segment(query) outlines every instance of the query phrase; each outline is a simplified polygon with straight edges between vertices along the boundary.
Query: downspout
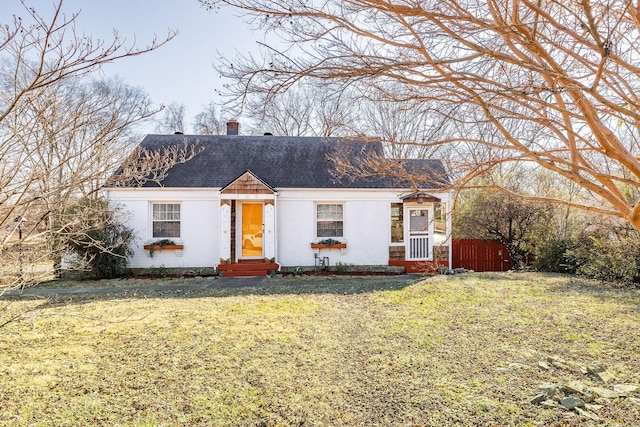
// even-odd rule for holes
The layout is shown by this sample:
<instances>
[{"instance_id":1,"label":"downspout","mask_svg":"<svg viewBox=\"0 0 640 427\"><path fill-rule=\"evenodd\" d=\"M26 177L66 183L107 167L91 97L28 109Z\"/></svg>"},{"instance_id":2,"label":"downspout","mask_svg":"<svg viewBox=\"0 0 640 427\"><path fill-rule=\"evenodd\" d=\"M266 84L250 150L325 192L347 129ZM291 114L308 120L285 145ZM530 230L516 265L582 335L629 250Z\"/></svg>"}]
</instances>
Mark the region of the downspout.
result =
<instances>
[{"instance_id":1,"label":"downspout","mask_svg":"<svg viewBox=\"0 0 640 427\"><path fill-rule=\"evenodd\" d=\"M217 211L218 221L218 235L219 235L217 251L218 255L214 261L214 270L218 272L218 267L220 264L220 256L221 248L220 248L223 237L221 232L222 212L222 194L219 189L217 192L217 197L215 200L217 205L218 213Z\"/></svg>"},{"instance_id":2,"label":"downspout","mask_svg":"<svg viewBox=\"0 0 640 427\"><path fill-rule=\"evenodd\" d=\"M280 272L281 270L281 265L278 260L279 260L278 251L278 242L279 238L278 229L278 216L277 199L278 193L274 191L274 261L278 266L277 271Z\"/></svg>"}]
</instances>

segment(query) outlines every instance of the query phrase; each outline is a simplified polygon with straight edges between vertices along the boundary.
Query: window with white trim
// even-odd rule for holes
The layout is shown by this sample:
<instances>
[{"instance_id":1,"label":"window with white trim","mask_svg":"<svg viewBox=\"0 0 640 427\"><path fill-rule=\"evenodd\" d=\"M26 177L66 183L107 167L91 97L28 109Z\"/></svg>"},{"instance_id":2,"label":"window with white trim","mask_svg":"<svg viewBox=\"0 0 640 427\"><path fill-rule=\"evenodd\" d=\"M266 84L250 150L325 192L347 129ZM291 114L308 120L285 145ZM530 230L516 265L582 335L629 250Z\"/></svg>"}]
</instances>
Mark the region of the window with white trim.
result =
<instances>
[{"instance_id":1,"label":"window with white trim","mask_svg":"<svg viewBox=\"0 0 640 427\"><path fill-rule=\"evenodd\" d=\"M442 202L436 202L434 205L434 245L439 246L449 244L446 243L449 231L447 229L447 207L446 203Z\"/></svg>"},{"instance_id":2,"label":"window with white trim","mask_svg":"<svg viewBox=\"0 0 640 427\"><path fill-rule=\"evenodd\" d=\"M333 203L318 203L316 206L316 211L317 237L321 238L330 237L343 237L343 204Z\"/></svg>"},{"instance_id":3,"label":"window with white trim","mask_svg":"<svg viewBox=\"0 0 640 427\"><path fill-rule=\"evenodd\" d=\"M175 238L180 237L180 204L176 203L154 203L152 206L152 222L153 238Z\"/></svg>"},{"instance_id":4,"label":"window with white trim","mask_svg":"<svg viewBox=\"0 0 640 427\"><path fill-rule=\"evenodd\" d=\"M391 243L400 243L404 242L404 230L403 207L403 203L391 203Z\"/></svg>"},{"instance_id":5,"label":"window with white trim","mask_svg":"<svg viewBox=\"0 0 640 427\"><path fill-rule=\"evenodd\" d=\"M438 233L446 234L446 208L445 204L437 201L434 205L434 216L435 232Z\"/></svg>"}]
</instances>

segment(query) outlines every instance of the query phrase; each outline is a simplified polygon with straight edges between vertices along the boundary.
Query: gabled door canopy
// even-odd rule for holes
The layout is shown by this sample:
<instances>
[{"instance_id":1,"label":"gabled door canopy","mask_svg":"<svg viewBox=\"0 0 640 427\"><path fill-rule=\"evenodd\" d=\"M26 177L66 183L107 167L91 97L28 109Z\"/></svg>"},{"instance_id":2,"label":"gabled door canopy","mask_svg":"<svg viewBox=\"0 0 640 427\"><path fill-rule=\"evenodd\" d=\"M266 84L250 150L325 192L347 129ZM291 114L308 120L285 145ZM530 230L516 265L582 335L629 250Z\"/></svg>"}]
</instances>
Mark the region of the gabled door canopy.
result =
<instances>
[{"instance_id":1,"label":"gabled door canopy","mask_svg":"<svg viewBox=\"0 0 640 427\"><path fill-rule=\"evenodd\" d=\"M412 192L412 193L399 197L405 203L416 203L421 204L427 202L440 202L441 199L433 195L423 192Z\"/></svg>"},{"instance_id":2,"label":"gabled door canopy","mask_svg":"<svg viewBox=\"0 0 640 427\"><path fill-rule=\"evenodd\" d=\"M278 192L251 171L247 170L242 174L227 185L221 188L220 192L224 195L236 194L247 195L257 195L274 196Z\"/></svg>"}]
</instances>

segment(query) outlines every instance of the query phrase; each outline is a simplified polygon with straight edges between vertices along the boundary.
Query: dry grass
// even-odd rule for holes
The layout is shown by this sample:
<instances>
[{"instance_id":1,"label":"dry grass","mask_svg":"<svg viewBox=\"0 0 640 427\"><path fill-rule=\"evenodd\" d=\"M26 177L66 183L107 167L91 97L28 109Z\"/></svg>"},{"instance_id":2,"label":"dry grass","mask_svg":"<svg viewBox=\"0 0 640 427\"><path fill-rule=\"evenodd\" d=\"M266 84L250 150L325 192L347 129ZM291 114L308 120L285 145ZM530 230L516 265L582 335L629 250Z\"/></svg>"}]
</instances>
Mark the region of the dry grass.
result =
<instances>
[{"instance_id":1,"label":"dry grass","mask_svg":"<svg viewBox=\"0 0 640 427\"><path fill-rule=\"evenodd\" d=\"M620 289L563 277L532 274L480 274L434 277L408 286L363 285L356 281L335 285L324 283L296 285L287 279L262 288L216 289L188 293L91 296L39 307L21 320L0 329L0 424L9 426L112 425L155 426L304 426L519 425L589 425L572 412L530 405L539 383L590 379L565 370L541 371L536 362L554 354L579 364L603 364L619 381L640 383L639 293L632 289ZM606 425L640 425L640 407L620 398L601 408L598 413ZM11 311L33 306L32 301L12 303Z\"/></svg>"}]
</instances>

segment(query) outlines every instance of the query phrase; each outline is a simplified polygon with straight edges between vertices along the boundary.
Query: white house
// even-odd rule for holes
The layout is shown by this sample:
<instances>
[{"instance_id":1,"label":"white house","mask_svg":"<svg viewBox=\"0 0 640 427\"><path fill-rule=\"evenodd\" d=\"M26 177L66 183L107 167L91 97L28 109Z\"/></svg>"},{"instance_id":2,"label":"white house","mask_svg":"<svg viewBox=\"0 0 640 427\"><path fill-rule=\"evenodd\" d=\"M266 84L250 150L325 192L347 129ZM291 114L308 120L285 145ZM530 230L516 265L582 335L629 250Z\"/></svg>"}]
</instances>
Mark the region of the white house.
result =
<instances>
[{"instance_id":1,"label":"white house","mask_svg":"<svg viewBox=\"0 0 640 427\"><path fill-rule=\"evenodd\" d=\"M382 155L382 144L338 138L223 135L176 135L147 135L140 145L149 150L159 150L166 146L197 143L201 151L186 163L174 165L159 185L154 183L106 188L107 198L130 213L127 225L134 229L139 240L129 267L137 269L160 267L188 270L215 268L225 276L266 274L269 270L347 266L354 270L399 266L411 272L451 265L449 209L451 201L450 192L444 189L448 179L440 161L412 159L398 162L403 167L419 173L425 178L418 189L388 176L378 176L352 181L336 178L330 156L348 146L351 159L371 153Z\"/></svg>"}]
</instances>

